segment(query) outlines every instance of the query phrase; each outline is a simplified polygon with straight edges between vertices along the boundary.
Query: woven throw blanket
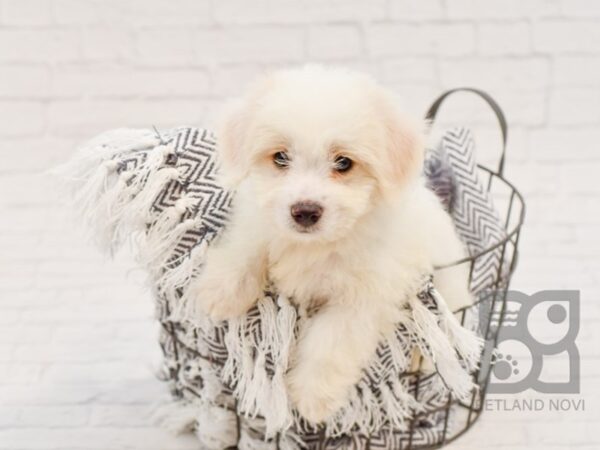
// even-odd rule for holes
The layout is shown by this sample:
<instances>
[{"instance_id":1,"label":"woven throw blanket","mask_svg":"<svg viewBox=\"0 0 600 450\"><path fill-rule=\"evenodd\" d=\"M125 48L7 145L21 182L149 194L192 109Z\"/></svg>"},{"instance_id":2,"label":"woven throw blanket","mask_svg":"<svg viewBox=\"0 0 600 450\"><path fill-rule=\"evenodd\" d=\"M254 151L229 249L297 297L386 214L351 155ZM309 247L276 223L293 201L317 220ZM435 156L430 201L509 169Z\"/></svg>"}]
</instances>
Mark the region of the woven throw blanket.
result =
<instances>
[{"instance_id":1,"label":"woven throw blanket","mask_svg":"<svg viewBox=\"0 0 600 450\"><path fill-rule=\"evenodd\" d=\"M477 365L481 349L481 340L460 325L438 294L430 277L424 276L421 291L407 302L394 334L384 339L344 407L324 424L310 425L295 412L287 397L284 378L288 365L288 355L301 321L291 301L270 288L246 317L216 324L204 317L191 320L180 313L187 284L201 272L206 249L227 224L234 194L225 190L217 181L216 139L204 129L180 128L160 132L148 130L117 130L102 135L85 145L64 172L73 181L75 203L96 239L106 250L115 251L126 241L133 240L140 262L149 272L155 293L157 316L162 326L160 341L165 357L162 375L170 384L176 402L164 412L167 425L191 427L205 448L320 448L373 447L402 449L410 439L413 445L437 441L452 425L439 410L450 401L469 398L475 387L471 374ZM433 155L438 175L443 179L457 181L452 169L453 160L445 155L443 145ZM436 372L428 374L410 373L411 358L416 348L426 357L435 362ZM447 189L447 205L464 216L464 191ZM468 232L477 237L475 224ZM412 420L417 414L420 418L417 424Z\"/></svg>"}]
</instances>

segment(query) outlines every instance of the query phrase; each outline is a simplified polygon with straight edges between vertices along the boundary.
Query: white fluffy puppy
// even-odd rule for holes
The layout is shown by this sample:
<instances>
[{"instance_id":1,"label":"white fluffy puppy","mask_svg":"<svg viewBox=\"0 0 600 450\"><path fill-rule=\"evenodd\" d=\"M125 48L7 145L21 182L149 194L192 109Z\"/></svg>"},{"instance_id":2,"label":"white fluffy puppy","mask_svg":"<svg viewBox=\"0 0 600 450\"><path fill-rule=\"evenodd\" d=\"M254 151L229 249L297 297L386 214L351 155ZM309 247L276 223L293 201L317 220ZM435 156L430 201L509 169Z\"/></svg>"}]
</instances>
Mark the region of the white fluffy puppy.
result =
<instances>
[{"instance_id":1,"label":"white fluffy puppy","mask_svg":"<svg viewBox=\"0 0 600 450\"><path fill-rule=\"evenodd\" d=\"M463 258L464 250L447 215L435 195L424 186L421 174L424 145L421 127L412 123L396 109L388 93L366 76L342 70L311 66L277 72L261 80L226 117L218 139L224 174L237 190L234 215L223 237L208 252L206 265L192 292L202 310L214 318L225 319L244 314L261 296L268 279L303 310L313 311L301 330L287 377L290 396L299 413L314 423L324 420L344 404L350 389L358 380L383 335L393 330L399 306L410 296L416 295L424 275L432 272L434 267ZM455 268L436 272L435 284L452 309L471 303L466 268Z\"/></svg>"}]
</instances>

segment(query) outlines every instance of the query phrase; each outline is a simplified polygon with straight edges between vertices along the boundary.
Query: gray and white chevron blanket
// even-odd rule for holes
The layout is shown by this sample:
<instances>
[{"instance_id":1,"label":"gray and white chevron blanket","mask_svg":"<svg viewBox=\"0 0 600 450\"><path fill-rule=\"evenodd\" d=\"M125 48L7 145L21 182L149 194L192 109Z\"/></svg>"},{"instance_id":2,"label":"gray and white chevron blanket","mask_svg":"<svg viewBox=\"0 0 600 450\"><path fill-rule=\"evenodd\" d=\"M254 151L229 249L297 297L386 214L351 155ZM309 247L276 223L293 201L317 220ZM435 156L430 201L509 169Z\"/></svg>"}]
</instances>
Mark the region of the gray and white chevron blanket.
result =
<instances>
[{"instance_id":1,"label":"gray and white chevron blanket","mask_svg":"<svg viewBox=\"0 0 600 450\"><path fill-rule=\"evenodd\" d=\"M204 448L283 449L385 448L395 449L435 443L452 434L452 420L443 407L460 408L460 401L478 397L474 374L480 357L481 341L476 335L477 312L466 311L471 330L463 328L441 299L429 277L424 278L421 292L408 304L394 334L383 340L344 408L324 424L313 426L304 421L289 404L284 380L299 318L291 301L270 288L245 318L216 324L207 319L192 322L180 312L188 283L201 272L205 251L226 225L235 193L226 191L217 181L216 139L209 131L190 127L161 131L124 129L108 132L87 143L62 173L72 181L74 203L100 246L113 252L127 241L133 241L140 264L149 272L156 303L157 317L161 325L160 343L165 357L161 377L169 383L175 401L163 409L163 419L168 426L193 429ZM428 155L424 171L433 189L441 196L469 250L475 252L502 238L504 232L491 201L476 174L472 138L467 129L459 128L448 131L437 148ZM496 278L500 257L493 252L474 268L472 288L477 291L491 286ZM436 362L436 372L428 374L410 372L411 358L416 348Z\"/></svg>"}]
</instances>

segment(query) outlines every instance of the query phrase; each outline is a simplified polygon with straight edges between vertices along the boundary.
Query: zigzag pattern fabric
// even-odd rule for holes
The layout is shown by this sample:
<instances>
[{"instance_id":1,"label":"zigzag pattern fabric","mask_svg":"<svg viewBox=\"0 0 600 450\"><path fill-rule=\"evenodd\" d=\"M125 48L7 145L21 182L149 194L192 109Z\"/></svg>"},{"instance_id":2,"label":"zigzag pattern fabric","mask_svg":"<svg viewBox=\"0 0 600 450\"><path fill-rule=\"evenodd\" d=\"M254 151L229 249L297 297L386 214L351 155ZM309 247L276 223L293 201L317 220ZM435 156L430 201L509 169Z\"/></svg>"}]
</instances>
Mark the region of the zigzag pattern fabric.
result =
<instances>
[{"instance_id":1,"label":"zigzag pattern fabric","mask_svg":"<svg viewBox=\"0 0 600 450\"><path fill-rule=\"evenodd\" d=\"M441 155L447 162L446 166L451 173L453 189L451 213L456 229L471 255L476 255L502 241L505 236L505 231L490 194L480 177L475 156L475 145L472 134L469 130L463 127L449 129L442 137L439 149ZM471 289L474 294L479 294L482 290L493 288L499 274L502 258L502 247L487 252L476 259L472 270Z\"/></svg>"},{"instance_id":2,"label":"zigzag pattern fabric","mask_svg":"<svg viewBox=\"0 0 600 450\"><path fill-rule=\"evenodd\" d=\"M452 421L447 418L459 405L453 386L462 385L469 398L472 386L468 371L474 369L464 360L443 376L439 373L425 374L408 372L413 349L417 346L425 353L434 351L433 344L420 334L411 310L420 309L420 317L430 317L431 324L449 327L454 323L443 312L431 280L425 276L422 290L407 308L405 322L399 324L395 334L382 342L346 408L323 426L315 427L306 423L286 404L265 403L265 397L274 402L286 397L283 386L276 387L286 363L279 349L266 339L274 330L265 328L271 323L293 323L297 314L289 300L269 290L244 319L216 324L207 320L193 324L177 313L189 281L201 272L205 249L226 225L232 206L233 195L217 183L216 139L207 129L179 128L157 134L147 130L122 130L103 135L88 145L69 170L79 181L76 201L106 247L113 248L127 238L133 238L137 245L140 261L151 274L155 290L157 317L161 324L160 344L165 357L161 377L169 383L177 407L165 419L194 429L204 448L278 449L310 449L367 448L400 449L439 444L452 434ZM467 132L452 131L445 135L440 148L451 166L458 165L452 174L454 183L467 183L462 187L445 185L458 231L470 249L482 247L490 243L493 214L486 215L479 181L470 170L473 166L472 143ZM474 279L488 280L490 263L475 267ZM270 388L267 392L248 387L257 383ZM472 346L471 351L477 360L480 347ZM440 179L449 180L449 176L436 169ZM293 340L293 328L287 339Z\"/></svg>"}]
</instances>

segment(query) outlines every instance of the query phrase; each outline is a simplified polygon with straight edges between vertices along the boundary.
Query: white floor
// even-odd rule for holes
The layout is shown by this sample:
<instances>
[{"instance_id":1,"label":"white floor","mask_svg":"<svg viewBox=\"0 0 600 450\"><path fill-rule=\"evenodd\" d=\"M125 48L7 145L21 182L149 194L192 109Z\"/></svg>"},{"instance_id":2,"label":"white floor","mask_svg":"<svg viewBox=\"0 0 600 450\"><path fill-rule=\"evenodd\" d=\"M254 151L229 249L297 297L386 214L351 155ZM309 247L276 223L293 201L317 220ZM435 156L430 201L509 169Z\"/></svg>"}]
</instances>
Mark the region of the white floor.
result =
<instances>
[{"instance_id":1,"label":"white floor","mask_svg":"<svg viewBox=\"0 0 600 450\"><path fill-rule=\"evenodd\" d=\"M108 261L83 239L54 207L37 205L22 206L19 202L4 201L0 217L0 450L47 449L65 450L110 449L170 450L199 448L192 436L174 436L156 426L151 416L154 406L167 396L166 389L152 374L160 358L150 296L143 286L145 276L136 270L128 254L119 255L115 261ZM543 289L568 287L582 290L582 325L577 342L582 356L582 395L565 397L585 400L585 412L577 411L487 412L473 429L448 449L566 449L597 450L600 446L600 331L600 304L598 296L598 263L595 258L581 260L580 264L536 256L525 245L515 286L529 292ZM34 190L44 193L51 192L50 185L36 177L20 182L24 186L35 181ZM528 393L526 397L548 399L544 394Z\"/></svg>"}]
</instances>

